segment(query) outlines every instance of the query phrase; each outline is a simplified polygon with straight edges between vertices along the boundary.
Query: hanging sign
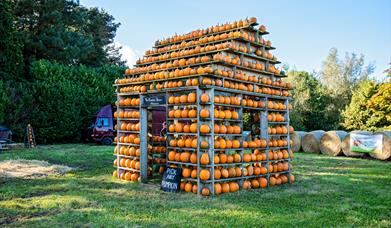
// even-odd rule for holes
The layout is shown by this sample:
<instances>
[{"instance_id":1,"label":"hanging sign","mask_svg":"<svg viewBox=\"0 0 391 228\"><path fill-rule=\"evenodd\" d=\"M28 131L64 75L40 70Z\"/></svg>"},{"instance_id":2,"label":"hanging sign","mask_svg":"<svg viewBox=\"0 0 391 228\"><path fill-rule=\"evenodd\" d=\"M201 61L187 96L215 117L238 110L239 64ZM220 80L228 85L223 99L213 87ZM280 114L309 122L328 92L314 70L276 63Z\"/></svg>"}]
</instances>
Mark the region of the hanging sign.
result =
<instances>
[{"instance_id":1,"label":"hanging sign","mask_svg":"<svg viewBox=\"0 0 391 228\"><path fill-rule=\"evenodd\" d=\"M166 104L166 95L164 94L155 94L157 95L152 95L144 96L142 100L142 106L157 105L162 105Z\"/></svg>"}]
</instances>

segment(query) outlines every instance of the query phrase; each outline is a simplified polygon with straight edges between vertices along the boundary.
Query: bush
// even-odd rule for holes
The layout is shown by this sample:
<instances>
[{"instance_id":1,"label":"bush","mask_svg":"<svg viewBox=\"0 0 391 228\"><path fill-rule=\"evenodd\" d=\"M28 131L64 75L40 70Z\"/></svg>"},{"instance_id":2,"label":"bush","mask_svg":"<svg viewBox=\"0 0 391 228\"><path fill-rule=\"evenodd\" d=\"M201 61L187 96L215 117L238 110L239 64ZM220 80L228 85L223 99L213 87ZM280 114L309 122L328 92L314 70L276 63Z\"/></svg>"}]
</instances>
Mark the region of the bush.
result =
<instances>
[{"instance_id":1,"label":"bush","mask_svg":"<svg viewBox=\"0 0 391 228\"><path fill-rule=\"evenodd\" d=\"M82 65L78 66L68 66L43 60L32 63L30 73L32 80L32 92L34 96L35 110L31 115L29 119L35 130L36 137L38 141L45 143L79 141L82 130L89 126L91 117L98 111L101 106L114 102L114 88L112 85L115 79L119 77L123 71L123 68L112 66L105 66L97 68L90 68Z\"/></svg>"},{"instance_id":2,"label":"bush","mask_svg":"<svg viewBox=\"0 0 391 228\"><path fill-rule=\"evenodd\" d=\"M315 76L305 71L290 71L288 74L288 79L294 86L294 90L292 90L292 95L293 99L292 103L294 108L290 114L290 120L293 127L297 130L311 131L320 129L327 130L335 129L336 122L335 115L329 113L327 108L330 104L330 96L326 92Z\"/></svg>"},{"instance_id":3,"label":"bush","mask_svg":"<svg viewBox=\"0 0 391 228\"><path fill-rule=\"evenodd\" d=\"M369 131L386 130L391 130L391 83L389 82L378 83L373 80L367 80L360 83L356 90L354 90L351 102L342 113L343 121L342 125L348 130L365 130Z\"/></svg>"}]
</instances>

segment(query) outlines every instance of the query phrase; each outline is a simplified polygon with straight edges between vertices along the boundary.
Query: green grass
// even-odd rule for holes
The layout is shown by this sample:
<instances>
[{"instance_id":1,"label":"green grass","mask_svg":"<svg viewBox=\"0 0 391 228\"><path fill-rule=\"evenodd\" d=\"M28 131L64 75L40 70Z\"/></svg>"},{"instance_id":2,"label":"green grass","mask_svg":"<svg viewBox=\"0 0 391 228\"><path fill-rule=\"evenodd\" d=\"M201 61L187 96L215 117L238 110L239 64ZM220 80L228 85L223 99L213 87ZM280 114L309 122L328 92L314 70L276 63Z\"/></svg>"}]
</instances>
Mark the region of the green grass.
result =
<instances>
[{"instance_id":1,"label":"green grass","mask_svg":"<svg viewBox=\"0 0 391 228\"><path fill-rule=\"evenodd\" d=\"M297 227L345 226L378 227L391 227L391 163L372 160L356 159L341 157L336 158L319 155L296 153L293 166L297 181L294 185L260 190L243 191L206 198L187 193L165 193L160 191L156 185L150 184L126 183L112 178L112 147L73 144L62 145L44 146L34 150L11 151L0 155L0 160L20 158L44 160L56 164L62 164L77 168L78 169L61 177L53 176L43 179L28 180L16 179L0 179L0 226L38 226L42 227L65 226L85 226L112 227L135 226L214 227L218 226L233 227Z\"/></svg>"}]
</instances>

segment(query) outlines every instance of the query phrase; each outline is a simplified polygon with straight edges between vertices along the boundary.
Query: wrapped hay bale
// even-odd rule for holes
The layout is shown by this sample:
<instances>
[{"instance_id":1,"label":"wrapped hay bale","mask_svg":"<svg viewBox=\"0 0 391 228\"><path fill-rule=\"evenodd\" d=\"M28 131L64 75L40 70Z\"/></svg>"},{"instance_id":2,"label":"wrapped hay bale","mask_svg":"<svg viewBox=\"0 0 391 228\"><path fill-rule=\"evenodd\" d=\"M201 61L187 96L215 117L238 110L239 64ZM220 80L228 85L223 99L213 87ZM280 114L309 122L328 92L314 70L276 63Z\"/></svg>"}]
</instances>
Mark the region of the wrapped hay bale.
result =
<instances>
[{"instance_id":1,"label":"wrapped hay bale","mask_svg":"<svg viewBox=\"0 0 391 228\"><path fill-rule=\"evenodd\" d=\"M343 155L342 148L342 142L345 137L348 133L344 131L329 131L324 133L324 134L320 139L320 149L321 153L326 155L333 156Z\"/></svg>"},{"instance_id":2,"label":"wrapped hay bale","mask_svg":"<svg viewBox=\"0 0 391 228\"><path fill-rule=\"evenodd\" d=\"M381 160L386 160L390 158L391 156L391 131L384 131L382 132L377 132L374 134L382 134L383 136L383 141L381 150L377 150L373 153L370 153L369 155L374 158Z\"/></svg>"},{"instance_id":3,"label":"wrapped hay bale","mask_svg":"<svg viewBox=\"0 0 391 228\"><path fill-rule=\"evenodd\" d=\"M364 157L365 155L365 153L353 152L350 150L350 134L355 133L370 135L373 133L366 131L353 131L346 135L342 142L342 151L345 156L352 157Z\"/></svg>"},{"instance_id":4,"label":"wrapped hay bale","mask_svg":"<svg viewBox=\"0 0 391 228\"><path fill-rule=\"evenodd\" d=\"M303 151L309 153L320 153L320 139L323 135L326 132L322 130L316 130L318 131L314 131L306 133L302 138L301 143Z\"/></svg>"},{"instance_id":5,"label":"wrapped hay bale","mask_svg":"<svg viewBox=\"0 0 391 228\"><path fill-rule=\"evenodd\" d=\"M290 138L293 142L293 143L291 147L291 148L293 152L297 152L300 151L301 147L301 144L302 136L308 132L300 131L294 131L294 133L290 134Z\"/></svg>"}]
</instances>

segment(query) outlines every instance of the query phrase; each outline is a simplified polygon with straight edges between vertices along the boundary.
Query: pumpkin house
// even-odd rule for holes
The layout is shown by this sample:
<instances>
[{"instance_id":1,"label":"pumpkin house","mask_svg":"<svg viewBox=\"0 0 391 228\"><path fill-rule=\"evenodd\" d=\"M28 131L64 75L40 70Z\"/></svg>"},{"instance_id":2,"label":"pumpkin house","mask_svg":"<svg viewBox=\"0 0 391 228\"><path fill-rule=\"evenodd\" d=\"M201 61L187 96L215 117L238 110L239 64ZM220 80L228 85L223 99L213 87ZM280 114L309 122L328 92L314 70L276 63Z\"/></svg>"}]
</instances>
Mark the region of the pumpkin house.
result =
<instances>
[{"instance_id":1,"label":"pumpkin house","mask_svg":"<svg viewBox=\"0 0 391 228\"><path fill-rule=\"evenodd\" d=\"M275 66L280 63L272 53L273 47L270 41L264 38L268 33L265 26L259 25L255 17L196 30L182 35L177 35L157 41L152 49L146 51L144 57L138 60L134 68L126 70L123 76L115 81L117 100L117 111L114 115L118 122L114 165L114 176L127 181L147 181L154 176L158 176L168 167L180 167L182 174L181 190L204 195L216 195L246 189L265 188L294 182L290 163L292 156L290 135L294 129L289 125L290 97L291 84L283 81L285 74ZM151 134L152 128L149 124L150 114L157 110L164 113L167 132L163 135ZM251 132L249 136L244 137L244 130Z\"/></svg>"}]
</instances>

